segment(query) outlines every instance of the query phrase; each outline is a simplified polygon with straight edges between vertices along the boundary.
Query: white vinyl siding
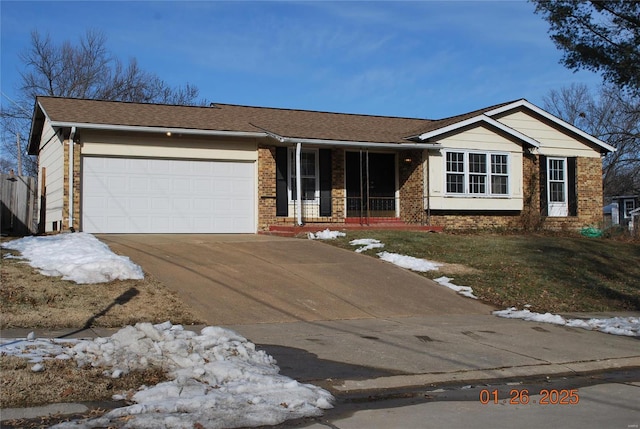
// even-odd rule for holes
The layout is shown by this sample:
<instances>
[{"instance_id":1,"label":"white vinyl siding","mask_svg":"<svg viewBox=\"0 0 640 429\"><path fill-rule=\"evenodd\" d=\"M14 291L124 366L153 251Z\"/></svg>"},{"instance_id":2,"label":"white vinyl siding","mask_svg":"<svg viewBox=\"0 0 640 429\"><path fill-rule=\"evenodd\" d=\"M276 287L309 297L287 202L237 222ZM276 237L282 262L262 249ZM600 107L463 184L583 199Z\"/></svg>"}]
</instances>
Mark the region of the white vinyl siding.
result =
<instances>
[{"instance_id":1,"label":"white vinyl siding","mask_svg":"<svg viewBox=\"0 0 640 429\"><path fill-rule=\"evenodd\" d=\"M63 169L64 165L64 143L47 121L46 121L43 129L40 146L39 159L38 184L39 188L38 195L40 196L43 189L43 178L46 186L46 201L44 225L45 232L53 232L54 221L57 225L57 230L61 230L61 223L63 219L64 173ZM43 177L43 168L46 169L45 173Z\"/></svg>"},{"instance_id":2,"label":"white vinyl siding","mask_svg":"<svg viewBox=\"0 0 640 429\"><path fill-rule=\"evenodd\" d=\"M149 135L142 133L108 133L91 130L83 130L82 155L124 157L186 159L221 160L238 161L257 161L257 145L255 141L248 141L230 137L220 138L208 137L155 134Z\"/></svg>"},{"instance_id":3,"label":"white vinyl siding","mask_svg":"<svg viewBox=\"0 0 640 429\"><path fill-rule=\"evenodd\" d=\"M554 126L549 122L540 120L528 113L521 111L517 111L496 119L498 121L534 139L540 143L539 153L546 156L579 157L583 157L600 158L600 152L589 146L586 142L582 142L579 138L571 134L565 130L561 130L558 126Z\"/></svg>"}]
</instances>

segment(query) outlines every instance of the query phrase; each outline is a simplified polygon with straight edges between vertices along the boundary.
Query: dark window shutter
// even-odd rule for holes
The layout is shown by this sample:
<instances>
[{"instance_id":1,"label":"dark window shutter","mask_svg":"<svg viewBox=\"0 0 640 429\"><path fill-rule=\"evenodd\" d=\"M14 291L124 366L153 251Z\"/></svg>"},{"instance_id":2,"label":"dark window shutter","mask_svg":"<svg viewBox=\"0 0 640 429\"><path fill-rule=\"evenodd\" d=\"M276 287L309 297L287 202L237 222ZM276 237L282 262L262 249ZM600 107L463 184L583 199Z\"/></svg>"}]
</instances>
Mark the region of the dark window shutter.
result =
<instances>
[{"instance_id":1,"label":"dark window shutter","mask_svg":"<svg viewBox=\"0 0 640 429\"><path fill-rule=\"evenodd\" d=\"M332 178L331 151L330 149L319 149L319 170L320 192L320 216L331 216L332 212L332 202L331 198Z\"/></svg>"},{"instance_id":2,"label":"dark window shutter","mask_svg":"<svg viewBox=\"0 0 640 429\"><path fill-rule=\"evenodd\" d=\"M288 164L287 149L286 147L277 147L276 150L276 216L288 216L288 203L287 180L288 171L287 170Z\"/></svg>"},{"instance_id":3,"label":"dark window shutter","mask_svg":"<svg viewBox=\"0 0 640 429\"><path fill-rule=\"evenodd\" d=\"M571 158L567 158L567 170L568 188L567 192L568 200L568 212L569 216L577 216L577 179L577 158L573 157Z\"/></svg>"},{"instance_id":4,"label":"dark window shutter","mask_svg":"<svg viewBox=\"0 0 640 429\"><path fill-rule=\"evenodd\" d=\"M547 157L543 155L539 155L539 176L540 180L539 184L540 192L540 211L542 216L548 216L548 207L547 184Z\"/></svg>"}]
</instances>

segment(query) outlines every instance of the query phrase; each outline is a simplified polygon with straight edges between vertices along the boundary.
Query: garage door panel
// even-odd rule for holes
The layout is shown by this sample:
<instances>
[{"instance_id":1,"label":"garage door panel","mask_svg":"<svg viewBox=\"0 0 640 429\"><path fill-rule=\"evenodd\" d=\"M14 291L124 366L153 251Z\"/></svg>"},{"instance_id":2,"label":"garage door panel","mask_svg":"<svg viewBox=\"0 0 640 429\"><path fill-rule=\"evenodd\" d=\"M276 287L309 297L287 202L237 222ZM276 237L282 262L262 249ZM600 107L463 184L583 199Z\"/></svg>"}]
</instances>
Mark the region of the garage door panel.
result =
<instances>
[{"instance_id":1,"label":"garage door panel","mask_svg":"<svg viewBox=\"0 0 640 429\"><path fill-rule=\"evenodd\" d=\"M255 233L255 178L254 163L150 159L100 158L84 157L83 162L83 231L99 233Z\"/></svg>"}]
</instances>

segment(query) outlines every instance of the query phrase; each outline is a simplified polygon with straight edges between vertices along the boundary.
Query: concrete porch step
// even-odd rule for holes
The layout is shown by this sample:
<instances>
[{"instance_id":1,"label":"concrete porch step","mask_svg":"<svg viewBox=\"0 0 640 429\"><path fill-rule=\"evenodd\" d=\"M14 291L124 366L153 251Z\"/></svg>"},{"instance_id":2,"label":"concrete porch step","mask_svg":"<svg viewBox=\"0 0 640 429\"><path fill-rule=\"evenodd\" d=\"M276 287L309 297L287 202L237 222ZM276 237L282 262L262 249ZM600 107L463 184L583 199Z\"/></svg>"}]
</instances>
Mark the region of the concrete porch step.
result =
<instances>
[{"instance_id":1,"label":"concrete porch step","mask_svg":"<svg viewBox=\"0 0 640 429\"><path fill-rule=\"evenodd\" d=\"M268 231L261 231L260 234L264 234L291 237L301 234L313 233L327 229L334 231L352 231L383 230L413 231L420 232L442 232L444 227L407 224L401 221L373 223L367 225L362 225L358 223L311 223L300 226L290 225L291 226L277 225L271 225Z\"/></svg>"}]
</instances>

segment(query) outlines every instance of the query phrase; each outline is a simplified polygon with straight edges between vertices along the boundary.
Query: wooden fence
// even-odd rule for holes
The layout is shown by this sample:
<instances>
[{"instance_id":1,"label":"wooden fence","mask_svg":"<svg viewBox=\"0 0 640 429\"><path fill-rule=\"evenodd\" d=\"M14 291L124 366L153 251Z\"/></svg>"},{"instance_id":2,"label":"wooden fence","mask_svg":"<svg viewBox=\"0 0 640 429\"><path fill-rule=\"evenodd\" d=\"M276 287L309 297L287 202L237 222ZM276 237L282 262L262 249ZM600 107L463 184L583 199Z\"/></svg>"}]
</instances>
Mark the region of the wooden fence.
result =
<instances>
[{"instance_id":1,"label":"wooden fence","mask_svg":"<svg viewBox=\"0 0 640 429\"><path fill-rule=\"evenodd\" d=\"M0 174L0 199L1 203L0 220L0 231L2 235L19 236L23 236L37 233L37 219L36 178L25 176L19 176L12 174Z\"/></svg>"}]
</instances>

